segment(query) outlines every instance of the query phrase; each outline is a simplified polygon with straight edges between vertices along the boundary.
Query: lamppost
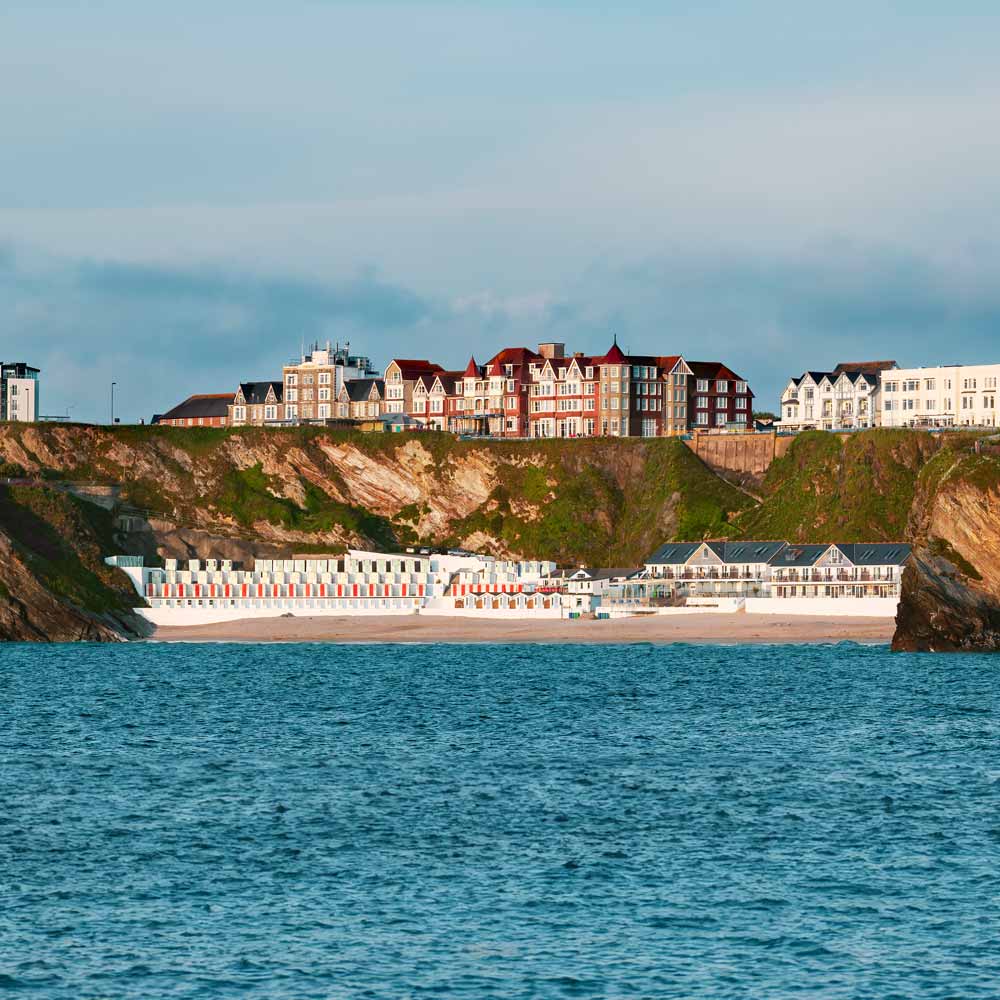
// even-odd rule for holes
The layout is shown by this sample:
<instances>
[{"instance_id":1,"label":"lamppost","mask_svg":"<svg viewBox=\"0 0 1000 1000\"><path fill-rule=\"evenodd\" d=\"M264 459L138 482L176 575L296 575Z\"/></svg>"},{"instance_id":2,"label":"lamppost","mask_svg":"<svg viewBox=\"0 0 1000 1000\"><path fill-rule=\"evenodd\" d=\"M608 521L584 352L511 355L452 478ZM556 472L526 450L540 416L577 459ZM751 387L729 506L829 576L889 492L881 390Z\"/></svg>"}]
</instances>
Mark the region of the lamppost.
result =
<instances>
[{"instance_id":1,"label":"lamppost","mask_svg":"<svg viewBox=\"0 0 1000 1000\"><path fill-rule=\"evenodd\" d=\"M114 413L114 397L115 387L117 383L113 380L111 383L111 426L113 427L115 422Z\"/></svg>"}]
</instances>

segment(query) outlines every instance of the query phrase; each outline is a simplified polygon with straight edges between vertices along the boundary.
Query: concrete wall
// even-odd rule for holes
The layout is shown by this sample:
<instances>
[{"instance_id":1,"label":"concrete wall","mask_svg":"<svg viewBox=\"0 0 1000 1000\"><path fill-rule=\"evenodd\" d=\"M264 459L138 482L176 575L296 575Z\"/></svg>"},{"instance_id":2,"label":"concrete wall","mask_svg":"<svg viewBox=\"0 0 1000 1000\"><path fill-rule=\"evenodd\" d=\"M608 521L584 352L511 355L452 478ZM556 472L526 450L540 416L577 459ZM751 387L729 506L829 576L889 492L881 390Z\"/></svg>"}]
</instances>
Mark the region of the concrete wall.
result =
<instances>
[{"instance_id":1,"label":"concrete wall","mask_svg":"<svg viewBox=\"0 0 1000 1000\"><path fill-rule=\"evenodd\" d=\"M781 615L804 615L850 617L878 617L893 618L897 612L898 598L746 598L746 613Z\"/></svg>"},{"instance_id":2,"label":"concrete wall","mask_svg":"<svg viewBox=\"0 0 1000 1000\"><path fill-rule=\"evenodd\" d=\"M695 433L685 443L710 467L719 471L739 475L764 476L774 459L785 455L793 440L793 436L779 436L773 433L721 434Z\"/></svg>"}]
</instances>

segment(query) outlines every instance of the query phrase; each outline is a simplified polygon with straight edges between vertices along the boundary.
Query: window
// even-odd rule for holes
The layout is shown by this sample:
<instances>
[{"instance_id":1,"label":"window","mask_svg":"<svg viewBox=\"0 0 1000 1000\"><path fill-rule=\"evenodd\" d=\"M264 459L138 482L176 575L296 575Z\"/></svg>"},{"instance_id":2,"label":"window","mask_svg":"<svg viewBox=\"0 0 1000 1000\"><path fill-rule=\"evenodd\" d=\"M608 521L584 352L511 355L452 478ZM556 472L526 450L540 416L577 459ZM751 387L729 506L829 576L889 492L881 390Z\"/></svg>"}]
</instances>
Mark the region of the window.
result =
<instances>
[{"instance_id":1,"label":"window","mask_svg":"<svg viewBox=\"0 0 1000 1000\"><path fill-rule=\"evenodd\" d=\"M297 374L289 374L287 378L287 386L295 386L297 383Z\"/></svg>"},{"instance_id":2,"label":"window","mask_svg":"<svg viewBox=\"0 0 1000 1000\"><path fill-rule=\"evenodd\" d=\"M894 381L889 381L884 384L884 388L887 393L894 393L898 391L898 387L899 383Z\"/></svg>"},{"instance_id":3,"label":"window","mask_svg":"<svg viewBox=\"0 0 1000 1000\"><path fill-rule=\"evenodd\" d=\"M925 389L928 391L934 391L936 386L936 379L932 378L925 379Z\"/></svg>"},{"instance_id":4,"label":"window","mask_svg":"<svg viewBox=\"0 0 1000 1000\"><path fill-rule=\"evenodd\" d=\"M699 412L696 417L696 423L699 425L707 425L709 422L709 418L707 413L703 412Z\"/></svg>"},{"instance_id":5,"label":"window","mask_svg":"<svg viewBox=\"0 0 1000 1000\"><path fill-rule=\"evenodd\" d=\"M321 372L318 377L318 381L320 385L330 385L330 372Z\"/></svg>"},{"instance_id":6,"label":"window","mask_svg":"<svg viewBox=\"0 0 1000 1000\"><path fill-rule=\"evenodd\" d=\"M727 393L729 390L729 384L727 380L716 380L716 391L720 393Z\"/></svg>"},{"instance_id":7,"label":"window","mask_svg":"<svg viewBox=\"0 0 1000 1000\"><path fill-rule=\"evenodd\" d=\"M727 418L725 413L717 413L715 420L716 426L723 426L727 423Z\"/></svg>"},{"instance_id":8,"label":"window","mask_svg":"<svg viewBox=\"0 0 1000 1000\"><path fill-rule=\"evenodd\" d=\"M737 396L736 399L736 410L747 410L747 397L743 396Z\"/></svg>"},{"instance_id":9,"label":"window","mask_svg":"<svg viewBox=\"0 0 1000 1000\"><path fill-rule=\"evenodd\" d=\"M695 404L696 408L703 409L708 407L708 397L704 396L697 396L695 399Z\"/></svg>"},{"instance_id":10,"label":"window","mask_svg":"<svg viewBox=\"0 0 1000 1000\"><path fill-rule=\"evenodd\" d=\"M594 370L593 366L586 366L585 371L585 378L589 380L594 379Z\"/></svg>"},{"instance_id":11,"label":"window","mask_svg":"<svg viewBox=\"0 0 1000 1000\"><path fill-rule=\"evenodd\" d=\"M709 381L706 379L698 379L696 385L696 392L709 392Z\"/></svg>"},{"instance_id":12,"label":"window","mask_svg":"<svg viewBox=\"0 0 1000 1000\"><path fill-rule=\"evenodd\" d=\"M294 389L289 389L286 395L289 402L297 402L298 398L298 390L293 388Z\"/></svg>"},{"instance_id":13,"label":"window","mask_svg":"<svg viewBox=\"0 0 1000 1000\"><path fill-rule=\"evenodd\" d=\"M715 408L718 410L726 409L728 406L728 400L723 397L715 397Z\"/></svg>"},{"instance_id":14,"label":"window","mask_svg":"<svg viewBox=\"0 0 1000 1000\"><path fill-rule=\"evenodd\" d=\"M737 381L735 384L735 393L747 393L747 381Z\"/></svg>"}]
</instances>

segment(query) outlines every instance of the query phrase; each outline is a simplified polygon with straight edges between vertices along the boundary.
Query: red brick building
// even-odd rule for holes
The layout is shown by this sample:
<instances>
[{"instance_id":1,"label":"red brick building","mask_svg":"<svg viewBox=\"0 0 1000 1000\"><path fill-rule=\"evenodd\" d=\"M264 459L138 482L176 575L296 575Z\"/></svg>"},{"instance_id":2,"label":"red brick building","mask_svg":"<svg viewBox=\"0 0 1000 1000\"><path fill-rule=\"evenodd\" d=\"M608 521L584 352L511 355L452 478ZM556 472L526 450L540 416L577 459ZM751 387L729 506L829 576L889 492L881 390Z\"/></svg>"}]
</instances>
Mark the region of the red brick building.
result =
<instances>
[{"instance_id":1,"label":"red brick building","mask_svg":"<svg viewBox=\"0 0 1000 1000\"><path fill-rule=\"evenodd\" d=\"M229 427L229 408L233 401L233 393L226 394L205 394L193 395L164 414L154 416L152 423L160 425L183 427Z\"/></svg>"}]
</instances>

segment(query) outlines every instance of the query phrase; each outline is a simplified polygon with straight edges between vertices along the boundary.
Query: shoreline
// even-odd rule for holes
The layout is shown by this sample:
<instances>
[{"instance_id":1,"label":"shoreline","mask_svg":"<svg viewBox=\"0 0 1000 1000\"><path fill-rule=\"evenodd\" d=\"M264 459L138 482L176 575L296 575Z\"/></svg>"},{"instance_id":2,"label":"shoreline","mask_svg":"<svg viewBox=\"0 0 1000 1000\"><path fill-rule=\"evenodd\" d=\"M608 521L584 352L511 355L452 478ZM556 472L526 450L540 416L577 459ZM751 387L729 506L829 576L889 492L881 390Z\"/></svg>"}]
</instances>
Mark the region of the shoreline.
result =
<instances>
[{"instance_id":1,"label":"shoreline","mask_svg":"<svg viewBox=\"0 0 1000 1000\"><path fill-rule=\"evenodd\" d=\"M402 643L419 644L587 644L604 645L642 643L745 644L801 644L851 642L888 645L895 630L895 619L885 618L757 615L749 614L713 615L695 614L597 621L593 619L496 620L471 618L402 616L260 618L205 625L159 627L144 641L157 643L188 642L380 644Z\"/></svg>"}]
</instances>

